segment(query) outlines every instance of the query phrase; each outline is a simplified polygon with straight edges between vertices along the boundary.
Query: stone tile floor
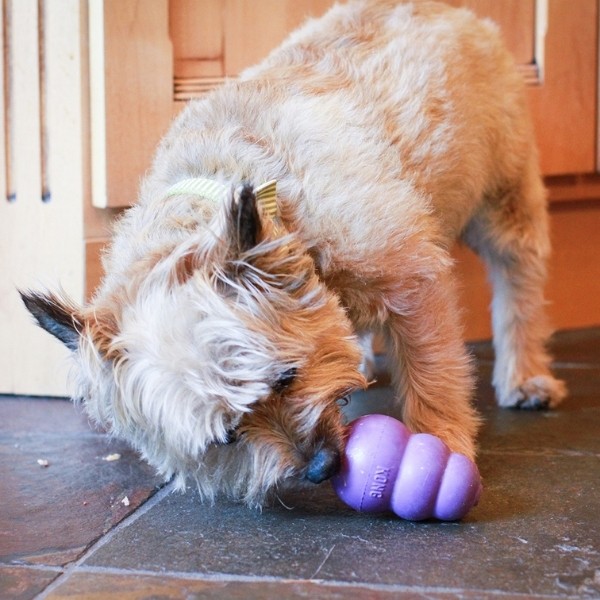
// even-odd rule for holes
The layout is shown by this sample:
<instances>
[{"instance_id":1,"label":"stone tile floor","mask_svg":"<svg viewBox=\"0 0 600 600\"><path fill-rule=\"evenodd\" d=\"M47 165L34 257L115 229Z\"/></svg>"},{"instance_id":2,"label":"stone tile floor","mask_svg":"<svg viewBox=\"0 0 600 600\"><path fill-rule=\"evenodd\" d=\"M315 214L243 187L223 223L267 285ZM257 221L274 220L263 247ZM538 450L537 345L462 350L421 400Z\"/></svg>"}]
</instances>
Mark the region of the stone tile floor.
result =
<instances>
[{"instance_id":1,"label":"stone tile floor","mask_svg":"<svg viewBox=\"0 0 600 600\"><path fill-rule=\"evenodd\" d=\"M327 599L432 598L600 598L600 332L600 328L563 332L555 337L556 371L569 383L571 398L555 412L524 412L496 409L489 383L492 354L488 344L473 344L480 376L476 401L486 421L480 437L480 467L486 487L480 503L461 523L407 522L387 515L373 516L358 514L343 506L327 484L282 496L282 503L257 513L225 501L212 507L201 505L194 492L173 495L127 447L90 428L85 418L67 400L0 397L0 599L141 598L323 598ZM350 418L366 412L394 413L384 368L378 385L355 397L347 409ZM118 460L106 460L112 454L121 454Z\"/></svg>"}]
</instances>

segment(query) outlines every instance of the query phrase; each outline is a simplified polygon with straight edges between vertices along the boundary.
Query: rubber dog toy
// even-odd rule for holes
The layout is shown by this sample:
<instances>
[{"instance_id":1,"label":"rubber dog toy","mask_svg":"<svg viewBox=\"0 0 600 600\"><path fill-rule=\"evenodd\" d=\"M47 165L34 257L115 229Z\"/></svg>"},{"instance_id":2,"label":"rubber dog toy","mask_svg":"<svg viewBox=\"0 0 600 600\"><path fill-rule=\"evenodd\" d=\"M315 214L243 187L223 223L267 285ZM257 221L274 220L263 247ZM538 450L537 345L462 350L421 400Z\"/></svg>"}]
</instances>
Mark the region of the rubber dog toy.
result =
<instances>
[{"instance_id":1,"label":"rubber dog toy","mask_svg":"<svg viewBox=\"0 0 600 600\"><path fill-rule=\"evenodd\" d=\"M476 465L464 455L452 452L439 438L428 434L413 434L399 420L383 415L374 414L362 417L352 422L349 427L349 435L340 471L332 480L333 487L341 500L356 510L364 512L381 512L390 510L403 519L413 520L434 519L452 521L463 518L478 501L482 490L481 479Z\"/></svg>"}]
</instances>

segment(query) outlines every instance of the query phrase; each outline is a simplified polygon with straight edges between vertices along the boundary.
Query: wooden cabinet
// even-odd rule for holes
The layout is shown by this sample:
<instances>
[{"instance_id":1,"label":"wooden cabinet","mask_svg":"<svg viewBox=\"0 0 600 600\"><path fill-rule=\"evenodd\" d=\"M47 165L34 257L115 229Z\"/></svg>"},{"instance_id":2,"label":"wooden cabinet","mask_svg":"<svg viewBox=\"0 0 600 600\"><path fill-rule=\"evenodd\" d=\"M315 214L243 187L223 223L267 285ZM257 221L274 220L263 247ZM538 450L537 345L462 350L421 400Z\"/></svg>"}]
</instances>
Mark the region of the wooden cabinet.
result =
<instances>
[{"instance_id":1,"label":"wooden cabinet","mask_svg":"<svg viewBox=\"0 0 600 600\"><path fill-rule=\"evenodd\" d=\"M188 99L203 94L261 58L308 16L320 16L334 0L60 0L4 0L0 106L0 335L0 393L64 394L67 353L47 335L33 328L14 288L61 284L78 302L90 295L101 275L99 252L108 239L110 223L123 207L134 202L139 181L150 162L154 147L170 121ZM498 22L526 80L540 150L542 167L549 183L554 249L548 293L553 321L560 328L600 323L600 259L600 190L597 113L598 61L598 0L448 0L452 5L465 6ZM467 338L489 337L489 292L479 260L462 247L455 252L464 301Z\"/></svg>"},{"instance_id":2,"label":"wooden cabinet","mask_svg":"<svg viewBox=\"0 0 600 600\"><path fill-rule=\"evenodd\" d=\"M129 206L136 198L140 177L147 169L156 146L169 124L172 116L173 62L169 32L168 2L164 0L91 0L89 4L89 29L92 186L94 207Z\"/></svg>"},{"instance_id":3,"label":"wooden cabinet","mask_svg":"<svg viewBox=\"0 0 600 600\"><path fill-rule=\"evenodd\" d=\"M527 83L541 156L542 168L546 175L594 172L596 163L596 127L597 38L598 0L459 0L445 0L449 4L468 7L481 16L490 18L500 25L507 44L513 53ZM283 40L285 36L308 16L318 16L333 4L333 0L212 0L200 2L192 0L169 0L170 35L173 45L175 65L175 100L184 100L197 96L258 61Z\"/></svg>"},{"instance_id":4,"label":"wooden cabinet","mask_svg":"<svg viewBox=\"0 0 600 600\"><path fill-rule=\"evenodd\" d=\"M600 292L600 261L594 261L600 241L597 219L600 215L600 180L596 176L597 155L598 17L598 0L446 0L449 4L468 7L482 17L490 18L498 23L526 81L540 152L541 165L549 183L555 251L548 290L553 321L560 328L600 322L600 305L594 301ZM173 49L173 89L174 113L188 99L199 96L258 61L306 18L319 16L333 4L331 0L169 0L169 38ZM455 254L461 279L467 338L484 338L490 335L489 303L490 295L483 270L477 258L464 248L457 248ZM582 234L573 238L575 228Z\"/></svg>"}]
</instances>

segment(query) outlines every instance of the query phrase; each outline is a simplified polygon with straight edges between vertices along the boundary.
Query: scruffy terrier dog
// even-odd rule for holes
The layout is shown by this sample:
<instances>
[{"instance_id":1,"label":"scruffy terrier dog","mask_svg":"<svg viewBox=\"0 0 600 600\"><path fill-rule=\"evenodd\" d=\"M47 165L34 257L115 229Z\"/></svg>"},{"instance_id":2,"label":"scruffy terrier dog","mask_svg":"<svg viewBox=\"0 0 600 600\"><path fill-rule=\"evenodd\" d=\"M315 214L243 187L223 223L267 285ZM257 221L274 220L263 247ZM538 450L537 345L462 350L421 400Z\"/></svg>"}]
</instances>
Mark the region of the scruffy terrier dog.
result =
<instances>
[{"instance_id":1,"label":"scruffy terrier dog","mask_svg":"<svg viewBox=\"0 0 600 600\"><path fill-rule=\"evenodd\" d=\"M521 79L493 24L478 20L469 12L426 1L408 3L359 1L333 7L323 18L308 22L260 64L183 110L158 148L153 167L142 186L139 203L124 214L105 260L106 276L91 305L79 308L60 294L26 292L22 298L39 323L74 351L79 396L89 415L117 436L128 440L166 477L196 481L202 496L211 501L221 492L258 507L284 482L305 479L317 483L331 476L339 466L345 431L339 400L365 384L359 338L377 329L386 331L403 419L410 428L438 435L453 450L474 458L478 417L470 402L474 381L471 362L462 341L449 248L459 238L486 261L494 291L493 322L496 362L493 380L501 407L552 407L562 399L566 389L550 374L543 292L549 243L545 196ZM276 179L276 202L264 201L270 188Z\"/></svg>"}]
</instances>

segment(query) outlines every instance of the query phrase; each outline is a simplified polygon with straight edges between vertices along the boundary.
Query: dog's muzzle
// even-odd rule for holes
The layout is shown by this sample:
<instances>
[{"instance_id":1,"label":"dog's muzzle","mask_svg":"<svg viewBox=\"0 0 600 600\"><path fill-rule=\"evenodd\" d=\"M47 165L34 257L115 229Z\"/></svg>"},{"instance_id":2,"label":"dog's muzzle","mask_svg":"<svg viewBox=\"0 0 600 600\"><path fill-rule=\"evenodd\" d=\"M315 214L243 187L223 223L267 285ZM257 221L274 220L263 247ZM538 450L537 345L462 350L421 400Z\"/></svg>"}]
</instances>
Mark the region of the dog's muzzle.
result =
<instances>
[{"instance_id":1,"label":"dog's muzzle","mask_svg":"<svg viewBox=\"0 0 600 600\"><path fill-rule=\"evenodd\" d=\"M341 459L339 451L331 448L324 447L318 450L310 461L307 468L306 475L306 479L311 482L317 484L330 478L338 472L341 465Z\"/></svg>"}]
</instances>

